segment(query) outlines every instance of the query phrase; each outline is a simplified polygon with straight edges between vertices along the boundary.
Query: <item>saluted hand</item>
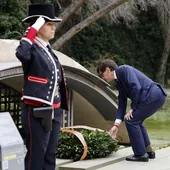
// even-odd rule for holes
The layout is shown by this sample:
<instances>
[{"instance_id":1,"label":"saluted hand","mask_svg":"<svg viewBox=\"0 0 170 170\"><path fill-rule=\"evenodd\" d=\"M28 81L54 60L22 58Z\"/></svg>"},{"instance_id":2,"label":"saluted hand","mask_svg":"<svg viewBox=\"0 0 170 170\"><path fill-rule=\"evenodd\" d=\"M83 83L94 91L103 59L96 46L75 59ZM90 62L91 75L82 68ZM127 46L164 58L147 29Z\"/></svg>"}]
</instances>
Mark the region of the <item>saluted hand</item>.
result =
<instances>
[{"instance_id":1,"label":"saluted hand","mask_svg":"<svg viewBox=\"0 0 170 170\"><path fill-rule=\"evenodd\" d=\"M34 28L38 31L44 24L45 22L45 20L41 15L32 26Z\"/></svg>"}]
</instances>

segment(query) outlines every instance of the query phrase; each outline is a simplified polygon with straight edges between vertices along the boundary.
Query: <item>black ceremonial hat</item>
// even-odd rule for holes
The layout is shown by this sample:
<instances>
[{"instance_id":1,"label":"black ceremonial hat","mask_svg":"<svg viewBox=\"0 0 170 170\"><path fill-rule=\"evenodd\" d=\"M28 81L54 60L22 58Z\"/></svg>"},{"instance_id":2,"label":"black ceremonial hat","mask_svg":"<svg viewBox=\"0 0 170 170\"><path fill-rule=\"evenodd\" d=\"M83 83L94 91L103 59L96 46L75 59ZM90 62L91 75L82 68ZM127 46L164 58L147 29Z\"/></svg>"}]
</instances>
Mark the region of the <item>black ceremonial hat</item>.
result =
<instances>
[{"instance_id":1,"label":"black ceremonial hat","mask_svg":"<svg viewBox=\"0 0 170 170\"><path fill-rule=\"evenodd\" d=\"M52 4L31 4L30 6L29 4L28 11L28 16L24 19L21 21L25 22L30 23L34 21L39 17L41 16L47 21L57 22L61 22L63 20L57 17L55 17L54 5Z\"/></svg>"}]
</instances>

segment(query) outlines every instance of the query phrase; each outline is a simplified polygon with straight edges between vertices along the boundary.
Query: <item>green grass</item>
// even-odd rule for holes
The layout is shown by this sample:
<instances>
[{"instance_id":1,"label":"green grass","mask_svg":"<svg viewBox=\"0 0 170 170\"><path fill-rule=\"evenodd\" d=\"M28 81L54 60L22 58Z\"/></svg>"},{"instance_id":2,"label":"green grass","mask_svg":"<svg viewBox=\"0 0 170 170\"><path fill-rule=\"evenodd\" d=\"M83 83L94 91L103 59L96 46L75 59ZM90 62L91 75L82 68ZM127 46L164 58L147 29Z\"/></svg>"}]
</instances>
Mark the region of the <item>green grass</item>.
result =
<instances>
[{"instance_id":1,"label":"green grass","mask_svg":"<svg viewBox=\"0 0 170 170\"><path fill-rule=\"evenodd\" d=\"M167 99L162 109L161 109L152 116L146 120L145 121L144 123L146 127L148 132L151 139L152 140L158 140L167 141L167 142L170 141L170 98L167 98Z\"/></svg>"}]
</instances>

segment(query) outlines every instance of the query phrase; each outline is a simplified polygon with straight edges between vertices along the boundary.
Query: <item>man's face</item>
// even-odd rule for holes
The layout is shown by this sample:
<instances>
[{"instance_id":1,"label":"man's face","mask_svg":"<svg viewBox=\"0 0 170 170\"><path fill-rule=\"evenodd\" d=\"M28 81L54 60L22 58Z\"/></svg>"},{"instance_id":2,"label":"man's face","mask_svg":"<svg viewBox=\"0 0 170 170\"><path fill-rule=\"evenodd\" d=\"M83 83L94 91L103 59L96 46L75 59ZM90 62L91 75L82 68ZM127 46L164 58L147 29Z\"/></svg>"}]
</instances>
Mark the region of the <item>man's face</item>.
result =
<instances>
[{"instance_id":1,"label":"man's face","mask_svg":"<svg viewBox=\"0 0 170 170\"><path fill-rule=\"evenodd\" d=\"M105 80L105 81L110 82L114 80L114 75L113 71L109 70L111 69L107 67L105 71L103 72L104 73L100 72L100 77Z\"/></svg>"}]
</instances>

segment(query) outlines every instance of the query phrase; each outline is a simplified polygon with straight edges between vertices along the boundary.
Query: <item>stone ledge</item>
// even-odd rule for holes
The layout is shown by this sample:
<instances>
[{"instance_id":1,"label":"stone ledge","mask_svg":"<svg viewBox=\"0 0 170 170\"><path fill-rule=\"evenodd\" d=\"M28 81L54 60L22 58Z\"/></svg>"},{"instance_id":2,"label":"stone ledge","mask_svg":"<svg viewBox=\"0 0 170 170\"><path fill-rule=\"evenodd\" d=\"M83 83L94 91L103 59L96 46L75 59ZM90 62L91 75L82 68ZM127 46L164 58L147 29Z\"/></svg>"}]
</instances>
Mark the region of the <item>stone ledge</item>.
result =
<instances>
[{"instance_id":1,"label":"stone ledge","mask_svg":"<svg viewBox=\"0 0 170 170\"><path fill-rule=\"evenodd\" d=\"M59 167L63 165L68 164L74 162L70 159L58 159L57 157L56 162L56 170L59 170Z\"/></svg>"},{"instance_id":2,"label":"stone ledge","mask_svg":"<svg viewBox=\"0 0 170 170\"><path fill-rule=\"evenodd\" d=\"M116 170L114 169L123 170L170 170L170 164L169 166L170 156L170 146L169 148L165 148L160 150L156 150L156 159L150 159L149 162L133 162L125 161L125 160L118 163L117 163L103 167L102 167L96 170Z\"/></svg>"},{"instance_id":3,"label":"stone ledge","mask_svg":"<svg viewBox=\"0 0 170 170\"><path fill-rule=\"evenodd\" d=\"M73 163L73 160L69 159L58 159L57 157L56 162L56 170L59 170L59 167L66 164ZM122 149L126 148L124 147L126 146L120 145L119 150Z\"/></svg>"},{"instance_id":4,"label":"stone ledge","mask_svg":"<svg viewBox=\"0 0 170 170\"><path fill-rule=\"evenodd\" d=\"M95 169L110 165L111 164L113 164L121 161L125 159L125 157L130 156L128 155L132 155L132 151L131 147L126 148L122 149L121 149L116 152L114 152L109 156L105 158L101 158L92 160L84 160L75 162L67 163L62 163L65 165L59 164L61 165L57 164L58 170L95 170Z\"/></svg>"}]
</instances>

